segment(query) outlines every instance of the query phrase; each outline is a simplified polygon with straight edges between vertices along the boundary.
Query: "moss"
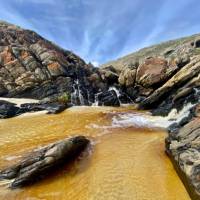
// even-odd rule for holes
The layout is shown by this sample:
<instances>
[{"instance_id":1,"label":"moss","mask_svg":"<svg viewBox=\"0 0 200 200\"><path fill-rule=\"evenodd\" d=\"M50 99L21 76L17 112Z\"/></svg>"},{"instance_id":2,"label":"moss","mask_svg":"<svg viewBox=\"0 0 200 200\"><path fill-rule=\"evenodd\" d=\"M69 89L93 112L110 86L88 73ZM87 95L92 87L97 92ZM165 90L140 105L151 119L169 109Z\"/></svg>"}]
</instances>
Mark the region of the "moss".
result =
<instances>
[{"instance_id":1,"label":"moss","mask_svg":"<svg viewBox=\"0 0 200 200\"><path fill-rule=\"evenodd\" d=\"M57 101L60 103L66 104L69 103L69 102L71 98L70 94L66 92L61 95L57 97Z\"/></svg>"}]
</instances>

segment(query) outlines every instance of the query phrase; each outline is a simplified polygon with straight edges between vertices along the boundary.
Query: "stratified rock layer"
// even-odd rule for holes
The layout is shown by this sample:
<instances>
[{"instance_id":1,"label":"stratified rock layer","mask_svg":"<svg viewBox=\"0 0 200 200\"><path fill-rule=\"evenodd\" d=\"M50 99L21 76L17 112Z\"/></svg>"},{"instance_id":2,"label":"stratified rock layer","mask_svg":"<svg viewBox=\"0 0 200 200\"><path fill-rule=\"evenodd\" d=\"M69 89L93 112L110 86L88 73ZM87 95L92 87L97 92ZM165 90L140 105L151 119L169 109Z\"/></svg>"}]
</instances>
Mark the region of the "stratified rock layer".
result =
<instances>
[{"instance_id":1,"label":"stratified rock layer","mask_svg":"<svg viewBox=\"0 0 200 200\"><path fill-rule=\"evenodd\" d=\"M174 128L174 130L169 132L169 136L166 140L166 151L169 156L171 159L177 171L186 187L187 188L190 195L194 200L199 200L200 198L200 143L200 124L199 111L196 112L196 117L191 121L178 130ZM197 109L199 110L198 106Z\"/></svg>"},{"instance_id":2,"label":"stratified rock layer","mask_svg":"<svg viewBox=\"0 0 200 200\"><path fill-rule=\"evenodd\" d=\"M46 40L34 32L33 31L25 30L19 27L4 22L0 22L0 96L15 97L22 97L40 99L62 95L67 92L69 96L73 96L74 104L88 104L94 101L94 94L100 90L106 88L106 84L102 81L101 76L93 66L84 62L83 60L71 52L65 50ZM95 80L90 80L90 76L96 76ZM95 82L96 79L100 80Z\"/></svg>"},{"instance_id":3,"label":"stratified rock layer","mask_svg":"<svg viewBox=\"0 0 200 200\"><path fill-rule=\"evenodd\" d=\"M14 179L9 187L13 188L25 186L33 183L46 175L62 165L67 163L78 156L85 149L90 141L83 136L78 136L73 138L67 139L47 146L41 149L36 150L28 156L18 164L11 167L0 172L0 179Z\"/></svg>"}]
</instances>

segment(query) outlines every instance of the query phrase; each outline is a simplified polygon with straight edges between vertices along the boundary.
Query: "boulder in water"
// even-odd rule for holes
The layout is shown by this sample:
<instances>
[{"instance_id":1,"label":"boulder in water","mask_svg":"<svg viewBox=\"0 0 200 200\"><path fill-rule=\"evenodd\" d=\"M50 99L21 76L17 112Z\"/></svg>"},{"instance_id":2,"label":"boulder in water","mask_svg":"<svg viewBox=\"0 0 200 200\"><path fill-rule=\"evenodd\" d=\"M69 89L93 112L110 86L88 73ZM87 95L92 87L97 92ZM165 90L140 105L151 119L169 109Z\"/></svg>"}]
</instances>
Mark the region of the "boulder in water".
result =
<instances>
[{"instance_id":1,"label":"boulder in water","mask_svg":"<svg viewBox=\"0 0 200 200\"><path fill-rule=\"evenodd\" d=\"M117 95L115 91L113 90L108 90L110 91L106 91L99 94L98 94L97 98L99 107L100 106L120 106L120 103Z\"/></svg>"},{"instance_id":2,"label":"boulder in water","mask_svg":"<svg viewBox=\"0 0 200 200\"><path fill-rule=\"evenodd\" d=\"M34 151L28 156L18 164L11 167L0 172L0 179L14 179L10 186L12 188L22 187L30 184L40 179L45 175L50 172L54 169L58 168L60 165L65 164L79 156L82 151L86 148L89 143L89 140L83 136L77 136L72 138L63 140L49 145L41 149Z\"/></svg>"}]
</instances>

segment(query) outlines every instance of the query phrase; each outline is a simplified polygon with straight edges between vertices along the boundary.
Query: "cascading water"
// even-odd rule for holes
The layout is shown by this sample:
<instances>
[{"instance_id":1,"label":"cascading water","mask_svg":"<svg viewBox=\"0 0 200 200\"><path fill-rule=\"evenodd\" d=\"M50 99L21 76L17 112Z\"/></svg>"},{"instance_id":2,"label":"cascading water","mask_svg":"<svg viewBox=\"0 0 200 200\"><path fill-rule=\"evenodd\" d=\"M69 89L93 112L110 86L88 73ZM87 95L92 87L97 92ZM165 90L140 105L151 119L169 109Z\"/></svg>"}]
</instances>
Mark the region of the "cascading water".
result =
<instances>
[{"instance_id":1,"label":"cascading water","mask_svg":"<svg viewBox=\"0 0 200 200\"><path fill-rule=\"evenodd\" d=\"M120 97L122 96L121 92L119 91L120 90L113 86L111 87L109 87L109 91L113 91L111 90L115 91L116 94L119 102L120 102L120 106L121 105L125 104L122 102ZM127 99L128 99L130 103L134 103L132 99L125 93L122 94L125 95Z\"/></svg>"},{"instance_id":2,"label":"cascading water","mask_svg":"<svg viewBox=\"0 0 200 200\"><path fill-rule=\"evenodd\" d=\"M95 99L93 104L91 105L94 106L99 106L99 104L98 95L102 93L100 92L95 94Z\"/></svg>"},{"instance_id":3,"label":"cascading water","mask_svg":"<svg viewBox=\"0 0 200 200\"><path fill-rule=\"evenodd\" d=\"M109 91L113 91L111 90L115 91L116 94L119 102L120 102L120 106L122 104L120 98L121 95L120 92L116 87L112 86L113 87L109 87Z\"/></svg>"},{"instance_id":4,"label":"cascading water","mask_svg":"<svg viewBox=\"0 0 200 200\"><path fill-rule=\"evenodd\" d=\"M82 92L80 88L79 80L77 79L78 80L74 81L73 88L74 91L71 95L71 103L74 105L85 105L84 96L83 98Z\"/></svg>"}]
</instances>

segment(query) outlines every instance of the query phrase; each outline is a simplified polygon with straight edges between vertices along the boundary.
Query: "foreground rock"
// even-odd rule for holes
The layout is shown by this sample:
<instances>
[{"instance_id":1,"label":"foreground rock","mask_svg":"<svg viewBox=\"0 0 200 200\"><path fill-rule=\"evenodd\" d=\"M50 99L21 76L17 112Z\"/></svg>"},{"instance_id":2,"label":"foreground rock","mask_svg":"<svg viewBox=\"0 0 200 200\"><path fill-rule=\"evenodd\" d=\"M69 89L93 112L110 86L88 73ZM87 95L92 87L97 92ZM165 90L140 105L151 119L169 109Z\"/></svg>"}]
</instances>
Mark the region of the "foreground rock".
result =
<instances>
[{"instance_id":1,"label":"foreground rock","mask_svg":"<svg viewBox=\"0 0 200 200\"><path fill-rule=\"evenodd\" d=\"M73 138L67 139L47 146L41 149L32 152L28 157L23 160L18 164L11 167L0 172L0 179L14 179L10 186L11 188L22 187L33 183L46 175L56 169L74 159L86 148L90 141L83 136L78 136Z\"/></svg>"},{"instance_id":2,"label":"foreground rock","mask_svg":"<svg viewBox=\"0 0 200 200\"><path fill-rule=\"evenodd\" d=\"M166 151L173 163L176 170L180 176L188 191L190 195L193 200L199 200L200 198L200 142L200 115L199 109L200 107L197 107L195 115L197 116L191 121L185 125L181 128L174 126L174 128L171 128L169 134L168 138L166 140Z\"/></svg>"}]
</instances>

